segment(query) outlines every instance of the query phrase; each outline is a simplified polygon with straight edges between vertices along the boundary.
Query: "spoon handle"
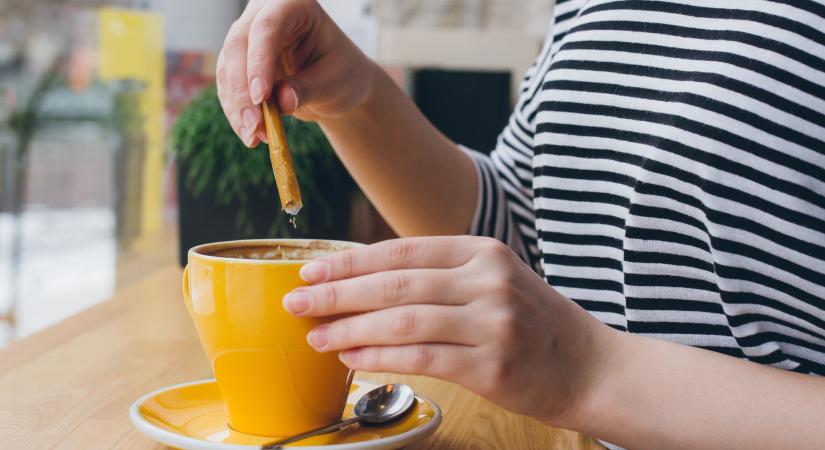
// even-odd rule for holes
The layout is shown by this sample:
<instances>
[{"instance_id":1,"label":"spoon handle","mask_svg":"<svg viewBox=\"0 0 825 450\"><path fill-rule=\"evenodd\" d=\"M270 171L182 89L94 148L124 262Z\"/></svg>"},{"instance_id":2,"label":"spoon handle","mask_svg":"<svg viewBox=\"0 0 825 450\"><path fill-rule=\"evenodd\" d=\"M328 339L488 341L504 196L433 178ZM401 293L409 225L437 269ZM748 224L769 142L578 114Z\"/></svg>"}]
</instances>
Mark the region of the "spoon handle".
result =
<instances>
[{"instance_id":1,"label":"spoon handle","mask_svg":"<svg viewBox=\"0 0 825 450\"><path fill-rule=\"evenodd\" d=\"M327 426L322 427L286 438L271 442L266 444L261 447L261 450L274 450L281 449L283 445L293 443L313 436L325 434L342 429L356 423L360 422L360 418L358 416Z\"/></svg>"}]
</instances>

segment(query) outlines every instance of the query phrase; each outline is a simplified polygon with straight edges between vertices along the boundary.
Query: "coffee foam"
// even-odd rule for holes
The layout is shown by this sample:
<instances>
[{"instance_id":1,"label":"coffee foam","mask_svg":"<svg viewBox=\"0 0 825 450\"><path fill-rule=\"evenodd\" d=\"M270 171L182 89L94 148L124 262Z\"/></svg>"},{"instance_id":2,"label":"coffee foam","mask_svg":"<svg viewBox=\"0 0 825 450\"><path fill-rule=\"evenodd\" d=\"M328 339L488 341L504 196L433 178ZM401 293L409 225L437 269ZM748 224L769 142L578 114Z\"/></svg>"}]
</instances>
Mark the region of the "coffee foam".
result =
<instances>
[{"instance_id":1,"label":"coffee foam","mask_svg":"<svg viewBox=\"0 0 825 450\"><path fill-rule=\"evenodd\" d=\"M223 258L255 260L304 260L315 259L339 251L352 248L352 244L341 242L320 241L270 242L252 241L248 242L231 242L208 245L196 252L208 256Z\"/></svg>"}]
</instances>

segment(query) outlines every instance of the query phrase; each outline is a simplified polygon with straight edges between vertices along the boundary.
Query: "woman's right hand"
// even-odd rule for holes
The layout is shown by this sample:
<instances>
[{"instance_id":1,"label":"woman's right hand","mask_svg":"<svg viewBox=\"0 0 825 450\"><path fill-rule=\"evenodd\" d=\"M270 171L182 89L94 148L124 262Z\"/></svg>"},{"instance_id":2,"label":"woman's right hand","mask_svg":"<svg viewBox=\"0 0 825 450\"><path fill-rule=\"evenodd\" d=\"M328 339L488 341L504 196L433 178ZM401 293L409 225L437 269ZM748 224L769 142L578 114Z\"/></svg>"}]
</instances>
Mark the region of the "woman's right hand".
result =
<instances>
[{"instance_id":1,"label":"woman's right hand","mask_svg":"<svg viewBox=\"0 0 825 450\"><path fill-rule=\"evenodd\" d=\"M337 117L352 110L364 102L370 90L377 68L338 27L315 0L251 0L240 18L233 23L227 35L217 63L217 79L218 93L222 107L233 129L248 147L253 147L266 138L259 104L273 95L282 114L293 114L304 120L318 121Z\"/></svg>"}]
</instances>

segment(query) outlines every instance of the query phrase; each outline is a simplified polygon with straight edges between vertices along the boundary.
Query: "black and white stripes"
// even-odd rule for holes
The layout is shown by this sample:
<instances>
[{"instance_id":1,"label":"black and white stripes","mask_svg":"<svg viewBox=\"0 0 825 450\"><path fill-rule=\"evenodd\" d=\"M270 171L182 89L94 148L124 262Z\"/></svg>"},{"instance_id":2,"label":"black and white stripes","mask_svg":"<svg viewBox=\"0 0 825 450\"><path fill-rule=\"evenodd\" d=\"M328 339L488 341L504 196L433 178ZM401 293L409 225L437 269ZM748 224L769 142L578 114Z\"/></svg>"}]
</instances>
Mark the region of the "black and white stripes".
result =
<instances>
[{"instance_id":1,"label":"black and white stripes","mask_svg":"<svg viewBox=\"0 0 825 450\"><path fill-rule=\"evenodd\" d=\"M606 323L618 329L697 346L796 371L825 375L825 1L699 0L559 0L553 28L544 49L522 83L520 99L490 158L471 152L481 175L481 193L472 232L502 239L546 277L548 282Z\"/></svg>"}]
</instances>

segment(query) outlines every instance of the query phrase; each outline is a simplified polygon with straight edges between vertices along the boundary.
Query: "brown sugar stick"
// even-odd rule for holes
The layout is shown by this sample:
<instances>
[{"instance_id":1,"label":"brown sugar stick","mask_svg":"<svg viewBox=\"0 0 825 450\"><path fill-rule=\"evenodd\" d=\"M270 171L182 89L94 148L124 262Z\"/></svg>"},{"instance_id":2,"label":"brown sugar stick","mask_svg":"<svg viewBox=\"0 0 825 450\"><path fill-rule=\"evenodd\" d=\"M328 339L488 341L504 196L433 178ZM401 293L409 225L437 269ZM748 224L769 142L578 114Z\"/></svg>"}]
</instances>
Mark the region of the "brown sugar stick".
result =
<instances>
[{"instance_id":1,"label":"brown sugar stick","mask_svg":"<svg viewBox=\"0 0 825 450\"><path fill-rule=\"evenodd\" d=\"M300 211L303 206L299 187L293 166L291 154L278 109L273 98L261 104L269 146L270 159L282 207L287 213L294 216Z\"/></svg>"}]
</instances>

